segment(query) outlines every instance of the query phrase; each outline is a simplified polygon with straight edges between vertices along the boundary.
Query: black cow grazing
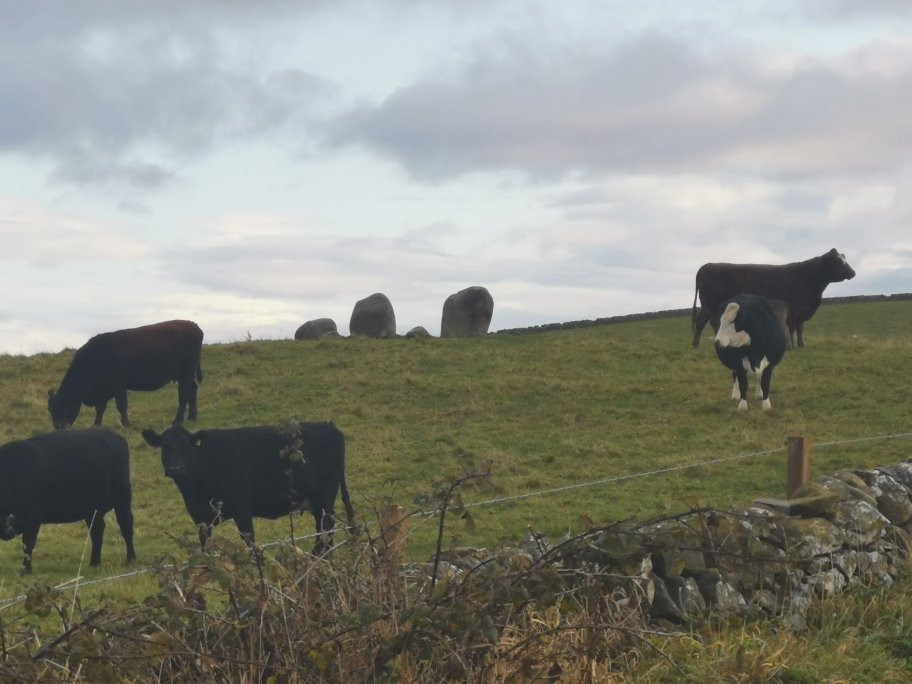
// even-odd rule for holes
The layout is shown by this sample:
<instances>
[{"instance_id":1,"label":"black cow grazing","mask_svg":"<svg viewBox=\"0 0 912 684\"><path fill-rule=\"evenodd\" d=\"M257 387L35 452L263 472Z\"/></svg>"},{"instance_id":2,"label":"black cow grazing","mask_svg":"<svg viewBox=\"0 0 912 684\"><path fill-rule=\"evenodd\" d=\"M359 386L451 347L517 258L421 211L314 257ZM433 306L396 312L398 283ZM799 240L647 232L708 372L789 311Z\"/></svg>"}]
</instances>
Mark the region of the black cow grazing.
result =
<instances>
[{"instance_id":1,"label":"black cow grazing","mask_svg":"<svg viewBox=\"0 0 912 684\"><path fill-rule=\"evenodd\" d=\"M174 320L140 327L98 334L77 350L57 392L49 390L48 407L54 427L58 429L66 428L75 422L82 404L95 407L95 425L100 427L109 399L114 398L123 425L128 427L127 390L154 391L173 381L177 381L179 406L173 423L182 424L187 406L191 421L197 417L197 388L203 377L200 363L203 331L192 321Z\"/></svg>"},{"instance_id":2,"label":"black cow grazing","mask_svg":"<svg viewBox=\"0 0 912 684\"><path fill-rule=\"evenodd\" d=\"M349 524L354 526L354 516L345 479L344 465L345 445L343 433L332 423L303 422L296 425L297 435L278 427L264 426L207 430L191 433L181 426L174 426L159 434L152 430L143 430L142 435L149 445L160 448L165 475L172 478L182 494L188 512L198 527L201 547L205 548L213 526L224 520L233 518L242 537L250 543L254 541L253 517L275 519L294 511L311 510L318 535L313 553L321 555L331 550L335 499L340 488Z\"/></svg>"},{"instance_id":3,"label":"black cow grazing","mask_svg":"<svg viewBox=\"0 0 912 684\"><path fill-rule=\"evenodd\" d=\"M748 371L759 377L758 397L762 397L762 405L766 410L771 407L769 398L771 379L773 370L783 357L786 349L786 338L769 302L765 298L749 294L740 294L724 304L718 331L714 338L717 355L724 365L731 369L735 382L731 398L739 401L739 409L747 409Z\"/></svg>"},{"instance_id":4,"label":"black cow grazing","mask_svg":"<svg viewBox=\"0 0 912 684\"><path fill-rule=\"evenodd\" d=\"M92 544L90 564L99 567L105 526L104 515L113 509L126 545L126 562L134 560L129 450L126 440L112 431L95 429L80 431L73 430L53 432L0 446L0 539L9 540L21 533L24 553L23 574L32 572L32 556L40 526L45 523L66 523L84 520L89 527Z\"/></svg>"},{"instance_id":5,"label":"black cow grazing","mask_svg":"<svg viewBox=\"0 0 912 684\"><path fill-rule=\"evenodd\" d=\"M783 301L788 307L788 322L790 342L794 347L793 333L797 332L798 347L804 347L803 323L812 317L820 305L824 289L831 283L839 282L853 278L856 273L847 262L845 256L834 248L825 254L803 261L780 265L716 263L706 263L696 273L696 288L692 313L693 346L697 348L704 325L709 321L717 331L723 302L743 293L749 293ZM697 305L698 295L701 305L698 312Z\"/></svg>"}]
</instances>

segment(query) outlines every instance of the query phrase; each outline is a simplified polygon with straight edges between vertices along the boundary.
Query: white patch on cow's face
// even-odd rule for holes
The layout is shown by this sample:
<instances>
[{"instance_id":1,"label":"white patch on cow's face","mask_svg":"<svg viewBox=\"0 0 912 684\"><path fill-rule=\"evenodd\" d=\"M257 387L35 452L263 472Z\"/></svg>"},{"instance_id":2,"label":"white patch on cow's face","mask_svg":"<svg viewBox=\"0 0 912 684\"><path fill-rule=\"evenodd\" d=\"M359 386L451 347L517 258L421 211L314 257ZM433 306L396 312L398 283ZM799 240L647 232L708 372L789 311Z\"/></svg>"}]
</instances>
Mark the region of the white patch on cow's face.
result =
<instances>
[{"instance_id":1,"label":"white patch on cow's face","mask_svg":"<svg viewBox=\"0 0 912 684\"><path fill-rule=\"evenodd\" d=\"M765 409L771 409L771 403L769 399L767 398L762 401L762 408Z\"/></svg>"},{"instance_id":2,"label":"white patch on cow's face","mask_svg":"<svg viewBox=\"0 0 912 684\"><path fill-rule=\"evenodd\" d=\"M748 346L751 340L749 335L744 331L737 331L735 327L734 322L740 307L736 302L730 302L727 306L720 319L720 326L718 331L714 338L715 343L723 348L728 347L739 347Z\"/></svg>"},{"instance_id":3,"label":"white patch on cow's face","mask_svg":"<svg viewBox=\"0 0 912 684\"><path fill-rule=\"evenodd\" d=\"M738 400L741 398L739 384L736 378L733 387L731 397L732 400Z\"/></svg>"},{"instance_id":4,"label":"white patch on cow's face","mask_svg":"<svg viewBox=\"0 0 912 684\"><path fill-rule=\"evenodd\" d=\"M747 410L748 408L748 403L746 399L741 399L739 403L739 409L742 410Z\"/></svg>"}]
</instances>

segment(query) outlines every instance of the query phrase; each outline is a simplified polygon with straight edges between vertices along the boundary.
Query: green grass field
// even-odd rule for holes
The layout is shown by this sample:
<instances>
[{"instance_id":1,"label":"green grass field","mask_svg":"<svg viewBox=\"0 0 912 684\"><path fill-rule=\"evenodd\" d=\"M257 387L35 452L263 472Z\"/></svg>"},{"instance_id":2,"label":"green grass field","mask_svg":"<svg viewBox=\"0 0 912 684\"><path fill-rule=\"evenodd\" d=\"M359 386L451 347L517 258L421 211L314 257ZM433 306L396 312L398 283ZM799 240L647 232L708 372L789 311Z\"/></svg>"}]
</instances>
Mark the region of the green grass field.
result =
<instances>
[{"instance_id":1,"label":"green grass field","mask_svg":"<svg viewBox=\"0 0 912 684\"><path fill-rule=\"evenodd\" d=\"M370 523L388 501L414 511L423 507L416 500L440 482L490 464L491 475L484 488L462 492L466 503L763 451L772 454L472 508L475 529L453 522L446 542L488 547L522 540L529 526L552 537L578 528L582 515L597 523L686 509L695 504L721 507L784 493L784 442L789 435L806 435L815 444L850 442L812 448L815 474L846 467L883 465L912 457L912 438L852 441L912 432L907 386L912 368L912 301L826 305L807 326L807 348L789 352L773 376L772 411L762 412L752 394L750 411L738 411L730 400L731 376L716 359L708 331L699 350L691 349L689 316L528 335L491 335L480 339L255 341L204 346L198 420L190 429L276 423L291 419L334 421L347 436L347 478L358 517ZM185 553L175 538L192 539L196 535L175 485L163 476L158 452L143 443L140 429L167 427L177 404L175 385L153 393L129 393L132 429L120 428L112 401L104 424L125 434L131 446L138 567ZM21 558L18 540L0 545L0 599L17 595L35 579L58 583L80 575L88 580L124 573L124 545L110 513L100 570L81 566L87 538L83 524L43 526L34 555L35 576L24 580L18 574ZM0 357L0 438L3 442L50 430L46 391L57 386L73 354L67 353ZM409 549L411 557L424 559L433 551L434 525L415 522ZM262 543L289 536L289 520L256 521L257 540ZM141 595L147 578L104 584L104 591ZM294 519L297 534L313 532L311 517ZM75 427L90 427L95 412L84 407ZM218 528L216 535L238 535L232 522Z\"/></svg>"}]
</instances>

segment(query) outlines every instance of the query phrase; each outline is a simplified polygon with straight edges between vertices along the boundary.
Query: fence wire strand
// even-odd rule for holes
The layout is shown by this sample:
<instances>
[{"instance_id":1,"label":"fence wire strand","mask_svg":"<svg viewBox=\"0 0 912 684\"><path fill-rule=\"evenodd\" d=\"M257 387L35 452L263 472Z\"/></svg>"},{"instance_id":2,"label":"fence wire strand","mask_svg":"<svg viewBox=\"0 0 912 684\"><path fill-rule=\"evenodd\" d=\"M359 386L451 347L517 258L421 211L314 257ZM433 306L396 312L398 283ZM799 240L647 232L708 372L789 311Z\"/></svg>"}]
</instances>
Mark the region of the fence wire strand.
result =
<instances>
[{"instance_id":1,"label":"fence wire strand","mask_svg":"<svg viewBox=\"0 0 912 684\"><path fill-rule=\"evenodd\" d=\"M464 509L488 506L589 487L622 482L647 477L765 456L786 451L786 446L774 449L763 450L691 463L665 467L623 475L609 477L480 501L462 504ZM65 581L54 588L60 590L73 590L125 579L151 573L155 568L141 568L121 574L89 580L74 579ZM816 449L896 439L912 438L912 432L891 434L815 443L812 448ZM318 537L319 533L304 535L270 541L260 546L262 550L280 545L295 543ZM25 601L27 597L23 595L0 600L0 610ZM409 518L418 517L432 518L440 513L438 509L429 511L416 511L408 515ZM333 527L333 532L345 531L346 527ZM346 541L336 544L333 548L344 545Z\"/></svg>"}]
</instances>

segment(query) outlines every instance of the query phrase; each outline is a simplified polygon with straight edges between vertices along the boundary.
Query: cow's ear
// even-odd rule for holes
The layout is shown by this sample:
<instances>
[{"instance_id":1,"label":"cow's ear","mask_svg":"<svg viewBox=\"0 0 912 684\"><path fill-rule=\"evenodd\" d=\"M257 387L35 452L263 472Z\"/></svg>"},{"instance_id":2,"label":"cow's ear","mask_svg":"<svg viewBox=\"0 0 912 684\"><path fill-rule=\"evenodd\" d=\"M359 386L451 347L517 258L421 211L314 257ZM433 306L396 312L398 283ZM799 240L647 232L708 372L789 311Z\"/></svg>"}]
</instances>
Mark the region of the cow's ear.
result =
<instances>
[{"instance_id":1,"label":"cow's ear","mask_svg":"<svg viewBox=\"0 0 912 684\"><path fill-rule=\"evenodd\" d=\"M158 435L154 430L150 429L144 429L141 433L143 438L150 446L155 447L160 447L162 443L162 439L161 435Z\"/></svg>"}]
</instances>

